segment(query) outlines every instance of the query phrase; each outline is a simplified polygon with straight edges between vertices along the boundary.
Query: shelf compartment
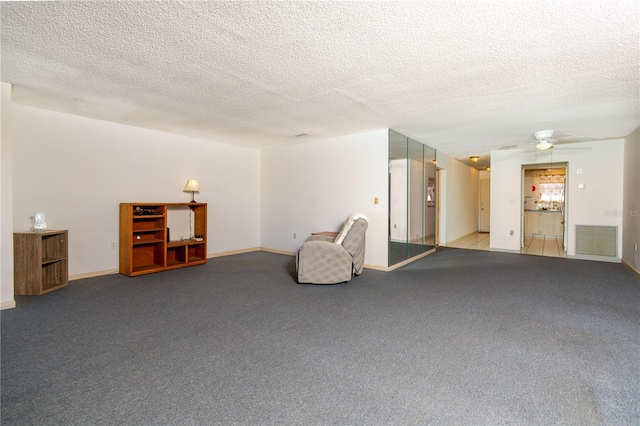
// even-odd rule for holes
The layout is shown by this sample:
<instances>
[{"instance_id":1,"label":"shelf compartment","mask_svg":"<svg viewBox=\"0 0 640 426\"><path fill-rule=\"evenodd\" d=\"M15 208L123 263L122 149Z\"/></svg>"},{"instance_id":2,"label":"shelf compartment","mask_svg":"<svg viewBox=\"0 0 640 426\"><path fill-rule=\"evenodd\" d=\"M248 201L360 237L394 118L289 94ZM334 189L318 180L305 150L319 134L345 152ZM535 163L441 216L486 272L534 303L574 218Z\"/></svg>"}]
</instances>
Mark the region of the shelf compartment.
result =
<instances>
[{"instance_id":1,"label":"shelf compartment","mask_svg":"<svg viewBox=\"0 0 640 426\"><path fill-rule=\"evenodd\" d=\"M151 231L164 230L164 216L160 217L155 216L151 219L137 220L134 219L133 224L133 232Z\"/></svg>"},{"instance_id":2,"label":"shelf compartment","mask_svg":"<svg viewBox=\"0 0 640 426\"><path fill-rule=\"evenodd\" d=\"M188 246L188 262L195 262L202 261L206 260L205 246L204 242L198 242L198 244L192 244Z\"/></svg>"},{"instance_id":3,"label":"shelf compartment","mask_svg":"<svg viewBox=\"0 0 640 426\"><path fill-rule=\"evenodd\" d=\"M161 240L159 243L152 244L152 243L132 246L132 268L134 272L150 269L159 268L164 266L164 247Z\"/></svg>"},{"instance_id":4,"label":"shelf compartment","mask_svg":"<svg viewBox=\"0 0 640 426\"><path fill-rule=\"evenodd\" d=\"M134 231L132 238L132 242L134 245L143 243L154 242L164 242L165 236L164 228L160 228L158 229L151 230L144 232L140 232Z\"/></svg>"},{"instance_id":5,"label":"shelf compartment","mask_svg":"<svg viewBox=\"0 0 640 426\"><path fill-rule=\"evenodd\" d=\"M131 210L130 211L134 219L141 218L151 218L160 216L164 216L165 212L165 205L140 203L140 204L131 205Z\"/></svg>"},{"instance_id":6,"label":"shelf compartment","mask_svg":"<svg viewBox=\"0 0 640 426\"><path fill-rule=\"evenodd\" d=\"M42 235L42 258L62 258L66 257L66 253L65 234L56 234L52 235Z\"/></svg>"},{"instance_id":7,"label":"shelf compartment","mask_svg":"<svg viewBox=\"0 0 640 426\"><path fill-rule=\"evenodd\" d=\"M155 264L147 264L145 265L139 265L134 267L131 272L131 275L139 275L153 272L160 271L164 269L164 266Z\"/></svg>"},{"instance_id":8,"label":"shelf compartment","mask_svg":"<svg viewBox=\"0 0 640 426\"><path fill-rule=\"evenodd\" d=\"M185 244L180 246L174 246L168 247L167 252L167 266L181 265L186 263L186 248Z\"/></svg>"},{"instance_id":9,"label":"shelf compartment","mask_svg":"<svg viewBox=\"0 0 640 426\"><path fill-rule=\"evenodd\" d=\"M42 265L42 293L54 290L67 285L68 284L67 275L67 262L65 259Z\"/></svg>"}]
</instances>

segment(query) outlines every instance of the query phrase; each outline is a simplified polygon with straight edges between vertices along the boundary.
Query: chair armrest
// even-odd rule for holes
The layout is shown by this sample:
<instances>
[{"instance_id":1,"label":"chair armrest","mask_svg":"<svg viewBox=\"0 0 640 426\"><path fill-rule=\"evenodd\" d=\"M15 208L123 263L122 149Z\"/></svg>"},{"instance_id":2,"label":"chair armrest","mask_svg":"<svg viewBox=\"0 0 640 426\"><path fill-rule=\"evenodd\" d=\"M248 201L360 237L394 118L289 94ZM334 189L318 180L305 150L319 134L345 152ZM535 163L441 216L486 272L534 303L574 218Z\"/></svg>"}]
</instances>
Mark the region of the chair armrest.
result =
<instances>
[{"instance_id":1,"label":"chair armrest","mask_svg":"<svg viewBox=\"0 0 640 426\"><path fill-rule=\"evenodd\" d=\"M306 242L317 241L321 241L330 243L334 243L336 236L318 235L312 234L307 238Z\"/></svg>"},{"instance_id":2,"label":"chair armrest","mask_svg":"<svg viewBox=\"0 0 640 426\"><path fill-rule=\"evenodd\" d=\"M334 238L338 236L338 232L323 231L321 232L315 232L310 234L313 235L317 235L330 236L334 237Z\"/></svg>"}]
</instances>

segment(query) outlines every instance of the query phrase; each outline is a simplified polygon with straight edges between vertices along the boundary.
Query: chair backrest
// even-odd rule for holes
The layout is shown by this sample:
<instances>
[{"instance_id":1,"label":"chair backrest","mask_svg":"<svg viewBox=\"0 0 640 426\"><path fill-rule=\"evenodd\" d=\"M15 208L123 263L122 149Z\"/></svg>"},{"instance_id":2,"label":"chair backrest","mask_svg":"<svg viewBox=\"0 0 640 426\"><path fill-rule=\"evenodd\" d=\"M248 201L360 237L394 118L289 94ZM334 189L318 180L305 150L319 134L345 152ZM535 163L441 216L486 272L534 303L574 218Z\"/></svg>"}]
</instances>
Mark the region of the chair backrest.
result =
<instances>
[{"instance_id":1,"label":"chair backrest","mask_svg":"<svg viewBox=\"0 0 640 426\"><path fill-rule=\"evenodd\" d=\"M347 218L342 228L335 239L334 243L342 245L345 238L347 234L350 230L352 226L356 219L362 218L368 221L367 217L363 214L358 212L352 212Z\"/></svg>"},{"instance_id":2,"label":"chair backrest","mask_svg":"<svg viewBox=\"0 0 640 426\"><path fill-rule=\"evenodd\" d=\"M365 252L365 236L368 225L368 220L364 217L360 217L354 221L343 240L342 245L345 249L353 258L354 272L359 275L362 272L363 268Z\"/></svg>"}]
</instances>

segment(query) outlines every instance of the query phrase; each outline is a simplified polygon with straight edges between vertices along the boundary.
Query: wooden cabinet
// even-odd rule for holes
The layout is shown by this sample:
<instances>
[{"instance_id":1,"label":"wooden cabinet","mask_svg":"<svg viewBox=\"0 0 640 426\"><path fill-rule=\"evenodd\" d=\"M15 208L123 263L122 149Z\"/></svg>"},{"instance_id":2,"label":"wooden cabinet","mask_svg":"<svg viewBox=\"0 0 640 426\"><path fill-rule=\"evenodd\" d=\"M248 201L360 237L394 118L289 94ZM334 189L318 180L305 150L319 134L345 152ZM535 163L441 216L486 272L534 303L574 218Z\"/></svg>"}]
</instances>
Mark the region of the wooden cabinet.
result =
<instances>
[{"instance_id":1,"label":"wooden cabinet","mask_svg":"<svg viewBox=\"0 0 640 426\"><path fill-rule=\"evenodd\" d=\"M119 272L128 276L134 276L206 263L207 223L207 203L120 203L120 253ZM189 210L189 222L193 221L193 233L186 239L175 241L170 241L167 226L171 207L180 208L185 208Z\"/></svg>"},{"instance_id":2,"label":"wooden cabinet","mask_svg":"<svg viewBox=\"0 0 640 426\"><path fill-rule=\"evenodd\" d=\"M539 234L539 212L534 212L526 211L525 214L525 235L532 235Z\"/></svg>"},{"instance_id":3,"label":"wooden cabinet","mask_svg":"<svg viewBox=\"0 0 640 426\"><path fill-rule=\"evenodd\" d=\"M555 234L554 223L554 219L556 215L555 213L540 213L539 220L539 228L540 234L547 236L554 236Z\"/></svg>"},{"instance_id":4,"label":"wooden cabinet","mask_svg":"<svg viewBox=\"0 0 640 426\"><path fill-rule=\"evenodd\" d=\"M47 230L45 231L34 231L14 233L14 295L40 295L68 285L68 230Z\"/></svg>"}]
</instances>

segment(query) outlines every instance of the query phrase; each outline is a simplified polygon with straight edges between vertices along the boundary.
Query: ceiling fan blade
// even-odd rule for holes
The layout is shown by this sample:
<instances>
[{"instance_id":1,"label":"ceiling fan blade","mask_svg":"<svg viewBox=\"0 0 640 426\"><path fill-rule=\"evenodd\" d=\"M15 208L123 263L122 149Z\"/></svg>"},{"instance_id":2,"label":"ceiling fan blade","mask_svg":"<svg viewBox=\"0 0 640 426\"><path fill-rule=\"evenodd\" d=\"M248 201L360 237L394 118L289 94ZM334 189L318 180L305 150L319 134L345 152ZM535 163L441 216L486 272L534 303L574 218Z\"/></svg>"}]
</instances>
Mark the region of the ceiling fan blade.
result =
<instances>
[{"instance_id":1,"label":"ceiling fan blade","mask_svg":"<svg viewBox=\"0 0 640 426\"><path fill-rule=\"evenodd\" d=\"M569 146L572 144L567 143L565 144L556 144L556 149L564 151L577 151L590 150L593 148L589 147L579 147Z\"/></svg>"},{"instance_id":2,"label":"ceiling fan blade","mask_svg":"<svg viewBox=\"0 0 640 426\"><path fill-rule=\"evenodd\" d=\"M507 145L503 145L499 147L499 151L500 150L514 149L530 145L532 145L536 142L528 141L516 141L512 143Z\"/></svg>"},{"instance_id":3,"label":"ceiling fan blade","mask_svg":"<svg viewBox=\"0 0 640 426\"><path fill-rule=\"evenodd\" d=\"M623 138L623 136L611 137L595 137L573 136L569 136L558 139L553 143L557 144L566 144L584 142L600 141L607 140Z\"/></svg>"},{"instance_id":4,"label":"ceiling fan blade","mask_svg":"<svg viewBox=\"0 0 640 426\"><path fill-rule=\"evenodd\" d=\"M567 137L571 137L575 135L561 132L554 132L552 138L552 139L557 140Z\"/></svg>"},{"instance_id":5,"label":"ceiling fan blade","mask_svg":"<svg viewBox=\"0 0 640 426\"><path fill-rule=\"evenodd\" d=\"M554 143L557 144L566 144L584 142L588 142L598 140L597 138L589 137L579 136L567 135L569 136L565 136L555 139Z\"/></svg>"}]
</instances>

